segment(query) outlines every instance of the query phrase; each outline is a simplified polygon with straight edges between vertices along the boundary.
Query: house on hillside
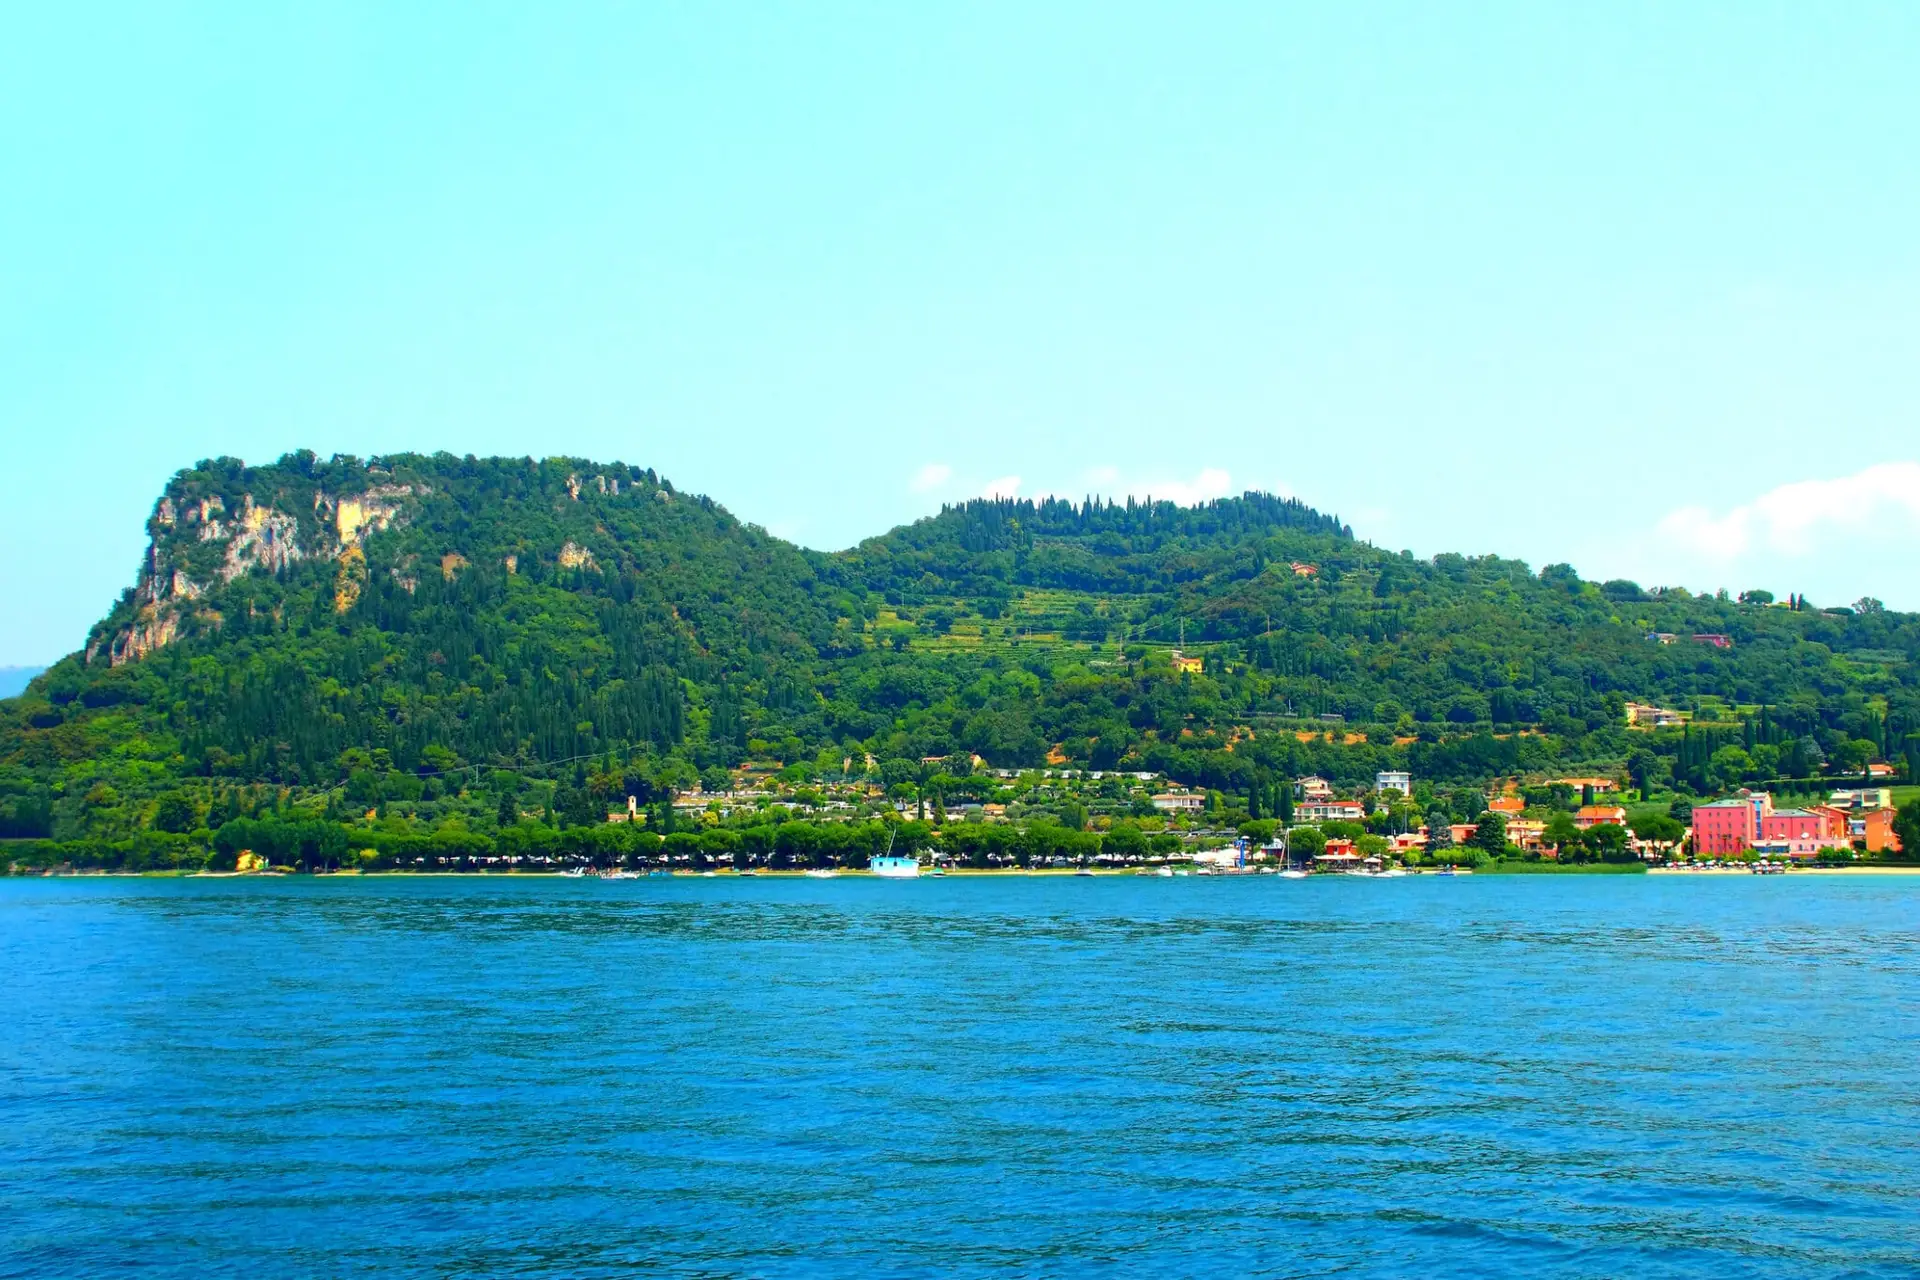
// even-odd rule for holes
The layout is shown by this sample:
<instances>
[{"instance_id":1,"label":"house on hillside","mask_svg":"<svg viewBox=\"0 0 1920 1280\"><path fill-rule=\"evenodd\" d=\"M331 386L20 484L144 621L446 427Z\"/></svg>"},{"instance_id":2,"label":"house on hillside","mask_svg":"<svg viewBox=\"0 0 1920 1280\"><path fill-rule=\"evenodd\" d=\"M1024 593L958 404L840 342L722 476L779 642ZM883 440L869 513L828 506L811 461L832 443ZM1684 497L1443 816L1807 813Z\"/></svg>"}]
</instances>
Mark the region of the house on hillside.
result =
<instances>
[{"instance_id":1,"label":"house on hillside","mask_svg":"<svg viewBox=\"0 0 1920 1280\"><path fill-rule=\"evenodd\" d=\"M1717 633L1696 633L1691 637L1694 642L1708 645L1715 648L1724 649L1732 647L1733 641L1728 635Z\"/></svg>"},{"instance_id":2,"label":"house on hillside","mask_svg":"<svg viewBox=\"0 0 1920 1280\"><path fill-rule=\"evenodd\" d=\"M1891 788L1864 788L1831 791L1828 803L1839 808L1855 810L1892 808Z\"/></svg>"},{"instance_id":3,"label":"house on hillside","mask_svg":"<svg viewBox=\"0 0 1920 1280\"><path fill-rule=\"evenodd\" d=\"M1685 724L1688 714L1678 710L1663 708L1649 704L1629 702L1626 706L1627 723L1630 727L1649 728L1679 727Z\"/></svg>"},{"instance_id":4,"label":"house on hillside","mask_svg":"<svg viewBox=\"0 0 1920 1280\"><path fill-rule=\"evenodd\" d=\"M1163 812L1179 814L1199 814L1205 810L1205 796L1199 792L1171 791L1154 795L1150 800L1154 808Z\"/></svg>"},{"instance_id":5,"label":"house on hillside","mask_svg":"<svg viewBox=\"0 0 1920 1280\"><path fill-rule=\"evenodd\" d=\"M1574 817L1575 826L1584 831L1600 825L1609 824L1625 826L1627 814L1624 807L1617 805L1588 805L1579 807Z\"/></svg>"},{"instance_id":6,"label":"house on hillside","mask_svg":"<svg viewBox=\"0 0 1920 1280\"><path fill-rule=\"evenodd\" d=\"M1303 799L1311 801L1330 798L1332 794L1332 786L1325 779L1315 776L1308 776L1295 783L1296 790Z\"/></svg>"},{"instance_id":7,"label":"house on hillside","mask_svg":"<svg viewBox=\"0 0 1920 1280\"><path fill-rule=\"evenodd\" d=\"M1379 792L1395 791L1406 797L1411 797L1411 774L1404 771L1378 771L1375 777L1375 790Z\"/></svg>"},{"instance_id":8,"label":"house on hillside","mask_svg":"<svg viewBox=\"0 0 1920 1280\"><path fill-rule=\"evenodd\" d=\"M1296 809L1296 816L1306 823L1317 823L1325 821L1341 821L1362 822L1365 817L1363 806L1357 801L1328 799L1303 803Z\"/></svg>"}]
</instances>

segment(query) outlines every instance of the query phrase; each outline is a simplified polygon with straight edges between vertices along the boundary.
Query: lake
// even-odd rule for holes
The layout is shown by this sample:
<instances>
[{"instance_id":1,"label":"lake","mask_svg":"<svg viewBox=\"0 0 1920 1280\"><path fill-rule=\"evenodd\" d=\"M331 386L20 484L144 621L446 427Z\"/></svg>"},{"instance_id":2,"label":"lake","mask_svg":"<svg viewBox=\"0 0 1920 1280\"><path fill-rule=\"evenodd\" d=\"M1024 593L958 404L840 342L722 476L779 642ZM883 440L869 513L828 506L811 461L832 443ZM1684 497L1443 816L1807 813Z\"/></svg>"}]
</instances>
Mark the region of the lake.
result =
<instances>
[{"instance_id":1,"label":"lake","mask_svg":"<svg viewBox=\"0 0 1920 1280\"><path fill-rule=\"evenodd\" d=\"M937 880L377 878L0 880L0 1274L192 1276L1364 1276L1908 1276L1920 1264L1920 877L1494 877L1166 879L1004 876Z\"/></svg>"}]
</instances>

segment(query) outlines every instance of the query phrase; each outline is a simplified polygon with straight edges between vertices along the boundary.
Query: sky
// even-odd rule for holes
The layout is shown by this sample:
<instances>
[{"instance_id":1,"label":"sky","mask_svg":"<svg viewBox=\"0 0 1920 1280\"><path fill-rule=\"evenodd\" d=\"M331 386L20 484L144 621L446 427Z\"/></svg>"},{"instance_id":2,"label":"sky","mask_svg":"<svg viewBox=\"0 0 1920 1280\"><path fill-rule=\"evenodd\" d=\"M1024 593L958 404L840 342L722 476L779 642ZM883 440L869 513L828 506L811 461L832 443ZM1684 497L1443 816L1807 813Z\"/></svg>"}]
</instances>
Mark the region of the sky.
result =
<instances>
[{"instance_id":1,"label":"sky","mask_svg":"<svg viewBox=\"0 0 1920 1280\"><path fill-rule=\"evenodd\" d=\"M1149 495L1192 501L1255 488L1299 496L1382 547L1572 562L1585 576L1920 606L1920 5L1898 4L954 4L274 4L23 6L10 14L0 58L0 664L46 662L75 648L137 569L145 519L168 475L202 457L421 451L614 459L653 468L783 536L833 550L976 493Z\"/></svg>"}]
</instances>

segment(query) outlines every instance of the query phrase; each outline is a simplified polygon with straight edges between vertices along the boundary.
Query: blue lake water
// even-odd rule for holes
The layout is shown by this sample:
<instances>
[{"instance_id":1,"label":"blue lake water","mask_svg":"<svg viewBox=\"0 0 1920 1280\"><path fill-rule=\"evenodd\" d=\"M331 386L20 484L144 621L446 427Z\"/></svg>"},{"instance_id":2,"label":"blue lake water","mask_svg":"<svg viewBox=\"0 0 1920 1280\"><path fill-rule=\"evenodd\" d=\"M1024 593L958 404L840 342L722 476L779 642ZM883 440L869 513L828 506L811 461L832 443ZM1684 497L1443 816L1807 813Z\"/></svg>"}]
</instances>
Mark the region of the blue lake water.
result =
<instances>
[{"instance_id":1,"label":"blue lake water","mask_svg":"<svg viewBox=\"0 0 1920 1280\"><path fill-rule=\"evenodd\" d=\"M367 879L0 881L0 1274L202 1276L1374 1276L1913 1276L1920 1273L1920 878L1491 877L1393 880L950 878L944 881Z\"/></svg>"}]
</instances>

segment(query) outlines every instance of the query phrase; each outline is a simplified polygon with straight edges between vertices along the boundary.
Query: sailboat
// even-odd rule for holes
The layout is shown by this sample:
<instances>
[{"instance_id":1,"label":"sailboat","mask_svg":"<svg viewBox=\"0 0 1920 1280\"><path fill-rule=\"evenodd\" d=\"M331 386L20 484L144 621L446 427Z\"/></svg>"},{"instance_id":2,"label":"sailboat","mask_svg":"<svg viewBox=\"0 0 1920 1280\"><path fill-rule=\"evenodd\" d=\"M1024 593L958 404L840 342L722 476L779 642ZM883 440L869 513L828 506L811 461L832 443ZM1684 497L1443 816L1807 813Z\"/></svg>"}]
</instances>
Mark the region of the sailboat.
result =
<instances>
[{"instance_id":1,"label":"sailboat","mask_svg":"<svg viewBox=\"0 0 1920 1280\"><path fill-rule=\"evenodd\" d=\"M917 878L921 872L917 858L910 856L895 856L891 854L895 833L890 831L887 852L870 859L869 872L883 878Z\"/></svg>"}]
</instances>

